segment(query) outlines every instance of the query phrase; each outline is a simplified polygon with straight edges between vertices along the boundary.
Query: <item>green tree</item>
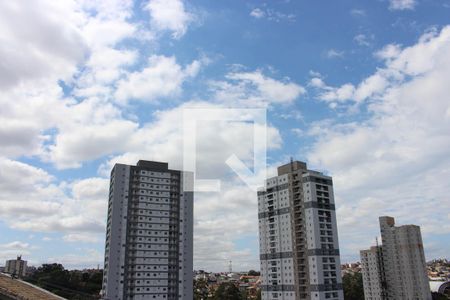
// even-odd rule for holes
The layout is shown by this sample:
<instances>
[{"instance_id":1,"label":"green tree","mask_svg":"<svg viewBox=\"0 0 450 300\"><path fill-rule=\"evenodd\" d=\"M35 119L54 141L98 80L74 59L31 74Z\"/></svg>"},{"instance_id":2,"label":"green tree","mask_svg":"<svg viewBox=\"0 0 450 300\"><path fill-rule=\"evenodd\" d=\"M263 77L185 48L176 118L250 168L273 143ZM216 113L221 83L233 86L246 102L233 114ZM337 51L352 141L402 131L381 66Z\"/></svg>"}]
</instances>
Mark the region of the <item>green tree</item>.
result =
<instances>
[{"instance_id":1,"label":"green tree","mask_svg":"<svg viewBox=\"0 0 450 300\"><path fill-rule=\"evenodd\" d=\"M207 281L204 279L200 279L198 280L194 280L194 300L204 300L208 299L209 295L209 287Z\"/></svg>"},{"instance_id":2,"label":"green tree","mask_svg":"<svg viewBox=\"0 0 450 300\"><path fill-rule=\"evenodd\" d=\"M250 270L248 273L249 276L259 276L260 274L261 273L254 270Z\"/></svg>"},{"instance_id":3,"label":"green tree","mask_svg":"<svg viewBox=\"0 0 450 300\"><path fill-rule=\"evenodd\" d=\"M229 282L225 283L222 283L217 289L214 295L213 299L218 300L244 300L243 296L239 290L233 283L227 283Z\"/></svg>"},{"instance_id":4,"label":"green tree","mask_svg":"<svg viewBox=\"0 0 450 300\"><path fill-rule=\"evenodd\" d=\"M72 300L81 300L98 299L102 283L102 271L87 272L83 272L75 270L71 271L67 270L60 264L53 263L55 264L45 264L38 268L32 275L24 279L62 297Z\"/></svg>"},{"instance_id":5,"label":"green tree","mask_svg":"<svg viewBox=\"0 0 450 300\"><path fill-rule=\"evenodd\" d=\"M347 300L359 300L364 299L364 294L363 285L362 274L360 273L356 273L352 274L348 273L343 276L343 281L344 299Z\"/></svg>"}]
</instances>

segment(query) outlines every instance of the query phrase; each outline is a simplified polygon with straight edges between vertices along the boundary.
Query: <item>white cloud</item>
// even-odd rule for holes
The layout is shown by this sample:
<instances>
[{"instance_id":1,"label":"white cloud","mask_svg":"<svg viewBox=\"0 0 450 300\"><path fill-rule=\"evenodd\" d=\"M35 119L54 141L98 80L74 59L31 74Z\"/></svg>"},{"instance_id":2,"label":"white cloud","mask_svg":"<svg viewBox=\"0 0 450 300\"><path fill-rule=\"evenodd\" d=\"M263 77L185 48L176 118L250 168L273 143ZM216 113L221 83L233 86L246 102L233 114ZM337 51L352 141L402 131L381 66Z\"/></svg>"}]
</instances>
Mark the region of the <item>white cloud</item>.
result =
<instances>
[{"instance_id":1,"label":"white cloud","mask_svg":"<svg viewBox=\"0 0 450 300\"><path fill-rule=\"evenodd\" d=\"M130 50L119 50L109 47L104 47L94 50L89 59L86 63L84 71L77 79L76 88L73 92L75 96L85 98L95 96L102 96L109 97L113 91L111 84L126 74L125 68L134 64L138 56L136 51Z\"/></svg>"},{"instance_id":2,"label":"white cloud","mask_svg":"<svg viewBox=\"0 0 450 300\"><path fill-rule=\"evenodd\" d=\"M0 88L6 89L20 83L25 83L31 80L42 79L69 79L76 70L76 65L84 60L87 53L87 45L79 26L84 20L84 16L78 13L76 6L72 1L52 1L40 0L31 2L23 1L12 1L0 2L0 56L2 60L0 67Z\"/></svg>"},{"instance_id":3,"label":"white cloud","mask_svg":"<svg viewBox=\"0 0 450 300\"><path fill-rule=\"evenodd\" d=\"M82 124L76 123L66 128L56 136L55 143L49 147L50 160L56 163L58 168L69 168L80 167L82 162L92 160L106 155L115 153L126 150L126 143L124 143L137 128L137 124L131 121L121 120L113 120L104 124L91 124L88 126L83 126Z\"/></svg>"},{"instance_id":4,"label":"white cloud","mask_svg":"<svg viewBox=\"0 0 450 300\"><path fill-rule=\"evenodd\" d=\"M351 15L355 17L365 17L366 15L366 14L365 10L361 9L352 9L350 12Z\"/></svg>"},{"instance_id":5,"label":"white cloud","mask_svg":"<svg viewBox=\"0 0 450 300\"><path fill-rule=\"evenodd\" d=\"M258 19L263 18L265 15L264 11L259 8L257 8L253 9L250 13L250 17L251 16Z\"/></svg>"},{"instance_id":6,"label":"white cloud","mask_svg":"<svg viewBox=\"0 0 450 300\"><path fill-rule=\"evenodd\" d=\"M329 49L326 53L326 57L331 59L334 58L343 58L344 56L344 51L340 51L335 49Z\"/></svg>"},{"instance_id":7,"label":"white cloud","mask_svg":"<svg viewBox=\"0 0 450 300\"><path fill-rule=\"evenodd\" d=\"M172 38L179 39L186 33L188 26L194 19L194 15L191 13L186 11L185 6L182 0L150 0L145 7L149 12L151 17L151 22L154 27L159 30L167 30L172 32Z\"/></svg>"},{"instance_id":8,"label":"white cloud","mask_svg":"<svg viewBox=\"0 0 450 300\"><path fill-rule=\"evenodd\" d=\"M177 63L175 57L170 57L153 55L149 57L147 66L142 70L128 74L127 77L119 81L117 85L117 90L115 94L117 100L123 103L130 99L145 101L155 101L160 98L171 97L175 97L179 95L182 89L182 84L188 79L196 76L200 69L201 65L201 61L195 60L184 68Z\"/></svg>"},{"instance_id":9,"label":"white cloud","mask_svg":"<svg viewBox=\"0 0 450 300\"><path fill-rule=\"evenodd\" d=\"M4 244L0 244L0 248L3 249L9 249L20 250L29 249L30 247L31 246L27 243L22 242L18 241L14 241L9 243Z\"/></svg>"},{"instance_id":10,"label":"white cloud","mask_svg":"<svg viewBox=\"0 0 450 300\"><path fill-rule=\"evenodd\" d=\"M291 132L294 134L298 137L304 137L305 135L305 131L303 129L299 128L293 128L292 127Z\"/></svg>"},{"instance_id":11,"label":"white cloud","mask_svg":"<svg viewBox=\"0 0 450 300\"><path fill-rule=\"evenodd\" d=\"M133 6L131 1L114 0L104 1L51 1L39 0L31 4L25 1L18 1L0 4L0 53L4 62L0 68L0 73L9 75L0 79L0 86L4 87L0 96L0 120L3 125L0 131L1 147L0 154L13 158L23 156L37 156L54 162L58 165L79 165L77 161L69 162L64 159L89 159L96 156L99 150L83 149L81 157L77 158L73 153L61 153L71 141L75 141L82 127L85 133L92 133L98 141L107 141L113 138L111 132L104 132L106 128L111 129L121 121L124 128L128 123L120 118L120 113L107 102L113 90L111 84L125 74L124 68L133 64L137 57L137 51L128 49L114 49L116 45L136 32L136 25L128 22ZM63 89L58 84L62 80L69 90L73 86L75 95L82 98L75 100L64 95ZM89 127L91 123L98 130L94 133ZM96 96L103 98L83 98ZM78 126L78 132L73 130Z\"/></svg>"},{"instance_id":12,"label":"white cloud","mask_svg":"<svg viewBox=\"0 0 450 300\"><path fill-rule=\"evenodd\" d=\"M330 121L319 123L310 129L310 134L318 138L307 157L312 167L329 170L334 177L335 189L337 199L341 245L350 245L346 252L351 251L351 244L361 248L370 246L372 236L378 231L377 216L388 214L398 218L399 223L411 223L421 225L425 240L425 248L430 237L449 233L448 218L440 212L450 210L448 178L450 174L450 160L448 154L450 147L450 119L446 113L450 106L448 99L450 88L446 80L450 77L450 27L445 27L439 33L427 34L414 45L403 49L397 48L385 57L386 66L360 82L350 98L355 101L362 101L376 95L376 101L371 100L367 108L370 114L369 119L361 122L341 123ZM359 228L368 228L363 233ZM332 99L338 100L337 94Z\"/></svg>"},{"instance_id":13,"label":"white cloud","mask_svg":"<svg viewBox=\"0 0 450 300\"><path fill-rule=\"evenodd\" d=\"M389 0L390 6L389 4L389 9L394 10L410 10L414 9L417 4L417 0Z\"/></svg>"},{"instance_id":14,"label":"white cloud","mask_svg":"<svg viewBox=\"0 0 450 300\"><path fill-rule=\"evenodd\" d=\"M83 234L76 233L72 233L74 234L68 234L63 236L63 240L66 242L75 243L98 243L100 240L99 234L81 233ZM105 236L101 235L102 239L103 238Z\"/></svg>"},{"instance_id":15,"label":"white cloud","mask_svg":"<svg viewBox=\"0 0 450 300\"><path fill-rule=\"evenodd\" d=\"M6 224L15 229L45 232L68 232L72 233L89 232L103 232L104 226L108 189L108 180L102 179L86 179L68 185L64 183L56 185L53 177L43 170L20 162L2 158L0 164L2 171L0 175L0 188L3 192L0 196L0 204L2 208L0 215ZM73 197L69 194L73 192Z\"/></svg>"},{"instance_id":16,"label":"white cloud","mask_svg":"<svg viewBox=\"0 0 450 300\"><path fill-rule=\"evenodd\" d=\"M276 22L287 21L295 21L296 15L291 13L288 14L280 12L270 8L263 9L261 8L255 8L250 12L250 16L257 19L263 19L263 18L267 20Z\"/></svg>"},{"instance_id":17,"label":"white cloud","mask_svg":"<svg viewBox=\"0 0 450 300\"><path fill-rule=\"evenodd\" d=\"M82 254L73 254L57 255L49 257L41 263L52 263L57 262L63 264L65 268L70 269L98 268L97 267L102 266L104 259L104 253L97 250L88 248L89 249L80 249L78 252Z\"/></svg>"},{"instance_id":18,"label":"white cloud","mask_svg":"<svg viewBox=\"0 0 450 300\"><path fill-rule=\"evenodd\" d=\"M254 238L256 243L256 238L258 222L256 197L254 192L245 186L237 184L234 186L223 186L222 193L209 193L197 194L194 207L195 222L194 227L195 234L194 241L194 255L195 269L206 269L216 271L220 271L226 268L231 259L235 270L248 270L257 267L259 261L253 252L257 248L257 244L248 248L238 249L235 240L241 237Z\"/></svg>"},{"instance_id":19,"label":"white cloud","mask_svg":"<svg viewBox=\"0 0 450 300\"><path fill-rule=\"evenodd\" d=\"M29 255L31 252L32 246L28 243L23 242L19 241L14 241L4 244L0 244L0 261L5 262L6 260L15 259L19 255Z\"/></svg>"},{"instance_id":20,"label":"white cloud","mask_svg":"<svg viewBox=\"0 0 450 300\"><path fill-rule=\"evenodd\" d=\"M385 64L384 68L379 68L375 73L365 79L356 86L348 82L340 87L332 87L325 84L318 86L319 80L314 78L316 86L311 80L311 85L317 88L320 92L318 96L319 99L330 102L341 102L352 101L359 103L364 101L377 99L390 89L395 87L402 83L406 83L409 78L421 75L426 74L432 70L445 67L445 58L443 52L450 38L450 27L446 26L439 35L435 28L424 34L416 45L402 49L399 45L390 44L375 53L375 56L383 60ZM438 66L439 62L443 65Z\"/></svg>"},{"instance_id":21,"label":"white cloud","mask_svg":"<svg viewBox=\"0 0 450 300\"><path fill-rule=\"evenodd\" d=\"M215 100L221 103L231 104L235 103L247 107L258 107L265 106L269 104L276 104L291 103L306 92L303 87L288 80L280 81L264 75L260 70L252 72L240 72L230 73L226 75L227 81L212 81L209 86L214 93Z\"/></svg>"},{"instance_id":22,"label":"white cloud","mask_svg":"<svg viewBox=\"0 0 450 300\"><path fill-rule=\"evenodd\" d=\"M365 46L367 47L371 45L371 40L373 40L373 36L368 36L364 34L359 34L354 37L354 41L359 45L361 46Z\"/></svg>"},{"instance_id":23,"label":"white cloud","mask_svg":"<svg viewBox=\"0 0 450 300\"><path fill-rule=\"evenodd\" d=\"M174 168L182 168L182 151L184 134L183 119L183 110L199 108L215 110L223 115L237 122L210 121L200 122L197 128L197 167L208 176L222 175L230 170L225 161L233 153L243 160L247 161L253 158L253 124L239 121L242 117L239 113L228 110L226 105L203 102L185 102L184 104L173 109L155 113L152 122L145 124L131 136L128 142L130 146L126 152L115 157L106 165L102 167L102 174L109 174L114 162L120 162L134 164L140 159L170 161ZM281 138L277 129L269 124L267 132L270 148L278 148L281 144Z\"/></svg>"},{"instance_id":24,"label":"white cloud","mask_svg":"<svg viewBox=\"0 0 450 300\"><path fill-rule=\"evenodd\" d=\"M401 50L401 46L397 44L390 44L380 49L382 50L377 51L375 54L376 57L383 60L387 60L392 59L396 57L400 54Z\"/></svg>"}]
</instances>

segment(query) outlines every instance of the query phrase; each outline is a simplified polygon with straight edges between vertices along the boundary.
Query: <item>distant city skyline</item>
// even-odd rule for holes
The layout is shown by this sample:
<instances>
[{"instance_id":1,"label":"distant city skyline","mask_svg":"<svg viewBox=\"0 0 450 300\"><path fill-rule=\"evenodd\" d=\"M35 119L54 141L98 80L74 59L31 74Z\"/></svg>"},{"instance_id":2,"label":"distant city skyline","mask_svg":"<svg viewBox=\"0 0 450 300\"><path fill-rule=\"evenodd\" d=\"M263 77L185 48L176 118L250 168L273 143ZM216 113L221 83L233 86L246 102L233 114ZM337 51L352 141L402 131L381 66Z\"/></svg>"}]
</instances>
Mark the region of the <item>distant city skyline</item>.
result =
<instances>
[{"instance_id":1,"label":"distant city skyline","mask_svg":"<svg viewBox=\"0 0 450 300\"><path fill-rule=\"evenodd\" d=\"M377 216L393 215L400 224L417 224L421 226L426 259L450 258L450 188L448 181L450 174L450 84L450 5L449 0L304 1L108 0L93 1L79 0L19 0L0 2L0 262L22 254L31 266L56 261L69 268L95 267L103 264L110 170L116 163L135 164L138 160L165 161L174 169L183 170L183 150L185 138L192 138L195 150L196 179L220 182L220 191L197 192L194 208L194 268L215 271L227 270L230 259L235 269L242 271L259 268L257 201L255 193L229 163L243 161L242 173L249 171L259 183L276 174L276 167L294 158L307 163L309 168L333 177L341 262L359 261L359 250L374 245L378 233ZM200 108L223 116L230 107L225 120L203 119L187 129L182 115L188 110ZM250 121L241 109L256 109L265 112L266 126ZM267 154L267 175L254 164L254 155ZM256 145L255 133L264 131L266 146Z\"/></svg>"}]
</instances>

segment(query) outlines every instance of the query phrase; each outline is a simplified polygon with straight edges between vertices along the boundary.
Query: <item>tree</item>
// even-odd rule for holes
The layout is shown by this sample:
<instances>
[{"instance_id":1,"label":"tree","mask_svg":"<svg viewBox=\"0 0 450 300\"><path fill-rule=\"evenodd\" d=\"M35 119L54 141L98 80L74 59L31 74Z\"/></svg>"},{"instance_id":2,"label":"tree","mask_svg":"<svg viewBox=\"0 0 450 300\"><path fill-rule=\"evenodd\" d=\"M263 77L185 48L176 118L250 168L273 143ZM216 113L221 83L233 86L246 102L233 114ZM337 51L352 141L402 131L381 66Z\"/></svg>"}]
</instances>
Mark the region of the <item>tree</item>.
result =
<instances>
[{"instance_id":1,"label":"tree","mask_svg":"<svg viewBox=\"0 0 450 300\"><path fill-rule=\"evenodd\" d=\"M344 299L347 300L359 300L364 299L364 293L362 275L361 273L357 273L351 274L352 273L348 273L343 276L343 281Z\"/></svg>"},{"instance_id":2,"label":"tree","mask_svg":"<svg viewBox=\"0 0 450 300\"><path fill-rule=\"evenodd\" d=\"M237 287L232 283L226 282L227 283L222 283L217 289L214 295L213 299L218 300L244 300L244 299L241 293Z\"/></svg>"},{"instance_id":3,"label":"tree","mask_svg":"<svg viewBox=\"0 0 450 300\"><path fill-rule=\"evenodd\" d=\"M254 270L250 270L248 273L249 276L259 276L260 274L261 273Z\"/></svg>"},{"instance_id":4,"label":"tree","mask_svg":"<svg viewBox=\"0 0 450 300\"><path fill-rule=\"evenodd\" d=\"M435 292L433 292L432 295L432 299L435 300L446 300L450 299L450 298L449 298L446 296L442 294Z\"/></svg>"},{"instance_id":5,"label":"tree","mask_svg":"<svg viewBox=\"0 0 450 300\"><path fill-rule=\"evenodd\" d=\"M198 280L194 280L194 300L204 300L208 299L209 295L209 287L207 281L204 279L200 279Z\"/></svg>"},{"instance_id":6,"label":"tree","mask_svg":"<svg viewBox=\"0 0 450 300\"><path fill-rule=\"evenodd\" d=\"M24 279L58 295L71 300L79 300L98 299L100 290L102 285L102 270L91 272L84 272L75 270L71 271L67 270L60 264L53 263L55 264L45 264L40 267L30 276Z\"/></svg>"}]
</instances>

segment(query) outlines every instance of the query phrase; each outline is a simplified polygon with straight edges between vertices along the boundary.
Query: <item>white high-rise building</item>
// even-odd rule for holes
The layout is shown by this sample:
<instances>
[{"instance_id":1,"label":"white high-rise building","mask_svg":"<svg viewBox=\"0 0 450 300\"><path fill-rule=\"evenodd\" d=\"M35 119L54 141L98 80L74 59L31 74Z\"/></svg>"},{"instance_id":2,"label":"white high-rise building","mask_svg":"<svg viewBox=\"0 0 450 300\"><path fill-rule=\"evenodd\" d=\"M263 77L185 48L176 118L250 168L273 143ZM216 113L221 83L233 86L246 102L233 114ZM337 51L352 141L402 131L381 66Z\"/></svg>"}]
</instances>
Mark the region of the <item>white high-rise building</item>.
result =
<instances>
[{"instance_id":1,"label":"white high-rise building","mask_svg":"<svg viewBox=\"0 0 450 300\"><path fill-rule=\"evenodd\" d=\"M365 250L361 251L361 261L363 276L365 300L428 300L432 299L426 268L426 264L422 239L419 225L411 225L395 226L395 221L393 217L384 216L379 218L381 233L382 245L377 247L373 247L369 250Z\"/></svg>"},{"instance_id":2,"label":"white high-rise building","mask_svg":"<svg viewBox=\"0 0 450 300\"><path fill-rule=\"evenodd\" d=\"M105 262L102 295L103 299L114 300L133 300L156 299L160 300L193 299L193 198L191 173L168 169L167 163L140 160L136 166L120 164L116 164L111 173L105 251Z\"/></svg>"},{"instance_id":3,"label":"white high-rise building","mask_svg":"<svg viewBox=\"0 0 450 300\"><path fill-rule=\"evenodd\" d=\"M14 260L7 260L5 264L5 268L4 272L20 278L26 276L27 265L27 261L22 260L22 256L20 255Z\"/></svg>"},{"instance_id":4,"label":"white high-rise building","mask_svg":"<svg viewBox=\"0 0 450 300\"><path fill-rule=\"evenodd\" d=\"M365 300L374 300L385 299L385 292L383 286L382 274L381 253L381 247L375 246L367 250L361 250L360 252L362 272L363 281L364 289L364 294Z\"/></svg>"},{"instance_id":5,"label":"white high-rise building","mask_svg":"<svg viewBox=\"0 0 450 300\"><path fill-rule=\"evenodd\" d=\"M343 300L343 296L337 227L332 178L316 171L308 170L305 163L297 161L278 167L278 176L266 180L265 187L258 191L259 228L262 300L274 299L287 300L310 299L318 300L327 299Z\"/></svg>"}]
</instances>

